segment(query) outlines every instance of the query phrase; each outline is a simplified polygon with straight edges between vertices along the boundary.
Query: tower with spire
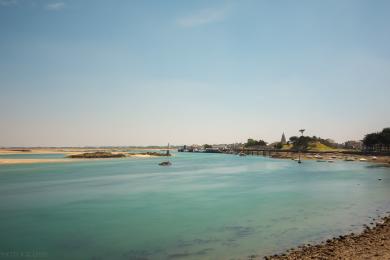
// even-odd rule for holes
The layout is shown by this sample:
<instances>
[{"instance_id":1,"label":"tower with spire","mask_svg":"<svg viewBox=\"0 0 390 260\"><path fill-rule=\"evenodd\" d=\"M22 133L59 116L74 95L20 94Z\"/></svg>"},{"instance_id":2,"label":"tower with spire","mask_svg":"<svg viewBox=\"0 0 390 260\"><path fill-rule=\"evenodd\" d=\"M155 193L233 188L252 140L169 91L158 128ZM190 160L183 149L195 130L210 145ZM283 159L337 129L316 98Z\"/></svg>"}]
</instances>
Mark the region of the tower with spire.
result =
<instances>
[{"instance_id":1,"label":"tower with spire","mask_svg":"<svg viewBox=\"0 0 390 260\"><path fill-rule=\"evenodd\" d=\"M281 144L284 145L287 143L286 138L284 132L283 132L281 140Z\"/></svg>"}]
</instances>

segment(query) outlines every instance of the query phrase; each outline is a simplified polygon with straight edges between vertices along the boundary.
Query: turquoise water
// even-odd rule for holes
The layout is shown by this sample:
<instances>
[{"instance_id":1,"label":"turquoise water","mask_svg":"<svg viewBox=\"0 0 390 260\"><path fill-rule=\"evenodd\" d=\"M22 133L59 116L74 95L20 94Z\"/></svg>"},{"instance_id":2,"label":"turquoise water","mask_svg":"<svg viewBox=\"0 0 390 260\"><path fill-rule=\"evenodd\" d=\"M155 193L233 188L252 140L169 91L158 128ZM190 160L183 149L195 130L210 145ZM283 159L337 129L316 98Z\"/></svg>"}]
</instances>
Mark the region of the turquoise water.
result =
<instances>
[{"instance_id":1,"label":"turquoise water","mask_svg":"<svg viewBox=\"0 0 390 260\"><path fill-rule=\"evenodd\" d=\"M173 164L170 168L156 165L164 159L158 158L145 159L129 158L63 163L0 166L0 254L0 258L27 259L20 254L30 253L37 258L48 259L244 259L253 254L263 255L276 253L300 244L319 241L339 234L362 229L362 224L371 222L371 218L384 214L390 210L390 168L370 167L369 163L353 162L320 163L313 161L306 161L300 165L293 161L251 156L243 157L221 154L177 153L171 160Z\"/></svg>"}]
</instances>

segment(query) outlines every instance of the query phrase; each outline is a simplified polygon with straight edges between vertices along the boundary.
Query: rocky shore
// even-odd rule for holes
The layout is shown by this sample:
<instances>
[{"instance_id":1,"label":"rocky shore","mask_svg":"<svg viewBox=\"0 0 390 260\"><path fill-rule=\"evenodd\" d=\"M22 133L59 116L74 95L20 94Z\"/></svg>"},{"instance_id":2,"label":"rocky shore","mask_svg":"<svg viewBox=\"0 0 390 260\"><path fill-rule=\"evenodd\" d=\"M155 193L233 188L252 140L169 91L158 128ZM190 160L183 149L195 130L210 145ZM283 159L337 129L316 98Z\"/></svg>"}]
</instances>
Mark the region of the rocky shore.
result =
<instances>
[{"instance_id":1,"label":"rocky shore","mask_svg":"<svg viewBox=\"0 0 390 260\"><path fill-rule=\"evenodd\" d=\"M350 260L369 259L377 259L390 260L390 217L388 216L382 219L371 228L367 225L361 234L356 234L352 233L344 236L341 236L328 240L321 244L313 245L304 245L297 248L289 250L282 254L263 257L267 260L294 260L317 259L346 259ZM249 259L256 259L256 257L249 257Z\"/></svg>"},{"instance_id":2,"label":"rocky shore","mask_svg":"<svg viewBox=\"0 0 390 260\"><path fill-rule=\"evenodd\" d=\"M312 153L305 153L301 154L301 160L334 161L340 160L345 161L355 161L359 162L359 161L376 163L380 163L386 165L386 164L390 166L390 156L381 156L361 155L333 152L335 153L328 153L314 152ZM273 152L270 156L277 159L298 159L298 153L294 152Z\"/></svg>"}]
</instances>

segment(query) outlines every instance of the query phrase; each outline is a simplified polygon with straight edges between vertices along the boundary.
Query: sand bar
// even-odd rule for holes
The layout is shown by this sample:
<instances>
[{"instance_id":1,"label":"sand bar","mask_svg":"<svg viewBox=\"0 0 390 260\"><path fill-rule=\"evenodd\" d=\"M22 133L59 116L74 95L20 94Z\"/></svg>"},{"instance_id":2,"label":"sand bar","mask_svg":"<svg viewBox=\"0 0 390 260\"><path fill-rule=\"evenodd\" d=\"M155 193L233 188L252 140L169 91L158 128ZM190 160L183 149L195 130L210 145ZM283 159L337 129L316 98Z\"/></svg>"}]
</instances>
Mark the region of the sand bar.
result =
<instances>
[{"instance_id":1,"label":"sand bar","mask_svg":"<svg viewBox=\"0 0 390 260\"><path fill-rule=\"evenodd\" d=\"M67 162L71 162L74 160L64 159L23 159L5 158L0 158L0 165L19 164L25 164L44 163L58 163Z\"/></svg>"}]
</instances>

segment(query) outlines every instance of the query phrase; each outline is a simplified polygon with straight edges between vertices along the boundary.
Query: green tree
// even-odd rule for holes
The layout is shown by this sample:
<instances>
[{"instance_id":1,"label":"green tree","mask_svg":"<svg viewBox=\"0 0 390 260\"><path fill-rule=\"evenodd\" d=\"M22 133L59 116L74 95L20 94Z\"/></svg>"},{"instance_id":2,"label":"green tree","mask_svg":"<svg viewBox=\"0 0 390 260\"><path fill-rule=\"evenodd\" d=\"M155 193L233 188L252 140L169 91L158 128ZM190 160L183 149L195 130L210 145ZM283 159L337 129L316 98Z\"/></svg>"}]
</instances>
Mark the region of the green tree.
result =
<instances>
[{"instance_id":1,"label":"green tree","mask_svg":"<svg viewBox=\"0 0 390 260\"><path fill-rule=\"evenodd\" d=\"M280 142L277 143L277 145L276 143L274 147L277 149L282 149L283 148L283 144Z\"/></svg>"},{"instance_id":2,"label":"green tree","mask_svg":"<svg viewBox=\"0 0 390 260\"><path fill-rule=\"evenodd\" d=\"M289 138L290 142L293 146L292 149L295 150L306 150L310 142L318 140L316 139L318 138L313 138L308 136L304 136L296 137L298 136L293 136Z\"/></svg>"},{"instance_id":3,"label":"green tree","mask_svg":"<svg viewBox=\"0 0 390 260\"><path fill-rule=\"evenodd\" d=\"M262 146L266 146L267 144L268 143L263 140L261 140L257 141L251 138L250 137L244 145L244 147Z\"/></svg>"},{"instance_id":4,"label":"green tree","mask_svg":"<svg viewBox=\"0 0 390 260\"><path fill-rule=\"evenodd\" d=\"M293 144L298 140L298 137L296 136L291 136L289 139L290 143Z\"/></svg>"},{"instance_id":5,"label":"green tree","mask_svg":"<svg viewBox=\"0 0 390 260\"><path fill-rule=\"evenodd\" d=\"M365 148L366 149L374 151L378 151L389 150L390 146L390 128L385 128L380 132L366 134L363 140L363 144Z\"/></svg>"}]
</instances>

